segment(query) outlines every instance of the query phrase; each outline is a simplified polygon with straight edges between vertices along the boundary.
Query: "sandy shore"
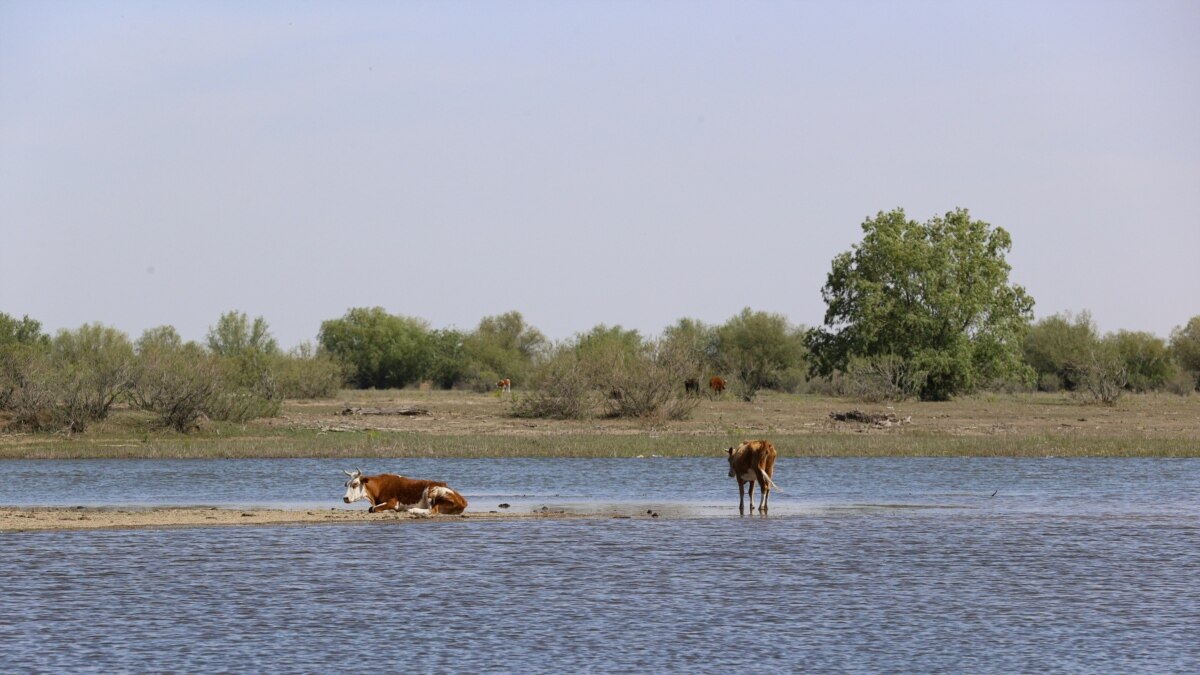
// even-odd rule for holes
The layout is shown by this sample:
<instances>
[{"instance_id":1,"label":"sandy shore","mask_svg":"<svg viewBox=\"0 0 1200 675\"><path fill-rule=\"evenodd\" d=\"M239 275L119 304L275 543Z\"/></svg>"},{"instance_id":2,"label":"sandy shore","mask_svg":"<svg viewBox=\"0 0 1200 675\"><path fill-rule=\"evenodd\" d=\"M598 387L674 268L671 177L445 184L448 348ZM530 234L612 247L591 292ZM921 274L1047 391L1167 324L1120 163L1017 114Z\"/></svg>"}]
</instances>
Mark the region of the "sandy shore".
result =
<instances>
[{"instance_id":1,"label":"sandy shore","mask_svg":"<svg viewBox=\"0 0 1200 675\"><path fill-rule=\"evenodd\" d=\"M262 525L377 524L393 524L454 521L506 521L550 519L609 518L632 517L627 514L606 511L582 512L555 510L469 512L456 516L419 517L405 513L392 512L372 514L363 509L291 510L267 509L232 509L209 507L0 507L0 532L29 531L199 527L238 527Z\"/></svg>"}]
</instances>

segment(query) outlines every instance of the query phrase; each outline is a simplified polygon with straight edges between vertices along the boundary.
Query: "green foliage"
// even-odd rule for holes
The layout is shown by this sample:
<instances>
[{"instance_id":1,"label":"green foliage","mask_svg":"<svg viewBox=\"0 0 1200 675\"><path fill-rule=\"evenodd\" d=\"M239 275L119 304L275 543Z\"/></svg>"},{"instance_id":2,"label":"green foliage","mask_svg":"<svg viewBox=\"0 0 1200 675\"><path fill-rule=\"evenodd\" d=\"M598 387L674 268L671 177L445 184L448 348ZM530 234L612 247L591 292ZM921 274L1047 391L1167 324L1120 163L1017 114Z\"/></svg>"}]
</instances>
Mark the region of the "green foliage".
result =
<instances>
[{"instance_id":1,"label":"green foliage","mask_svg":"<svg viewBox=\"0 0 1200 675\"><path fill-rule=\"evenodd\" d=\"M1079 387L1074 391L1075 396L1089 402L1111 405L1115 405L1128 383L1128 371L1121 355L1116 336L1110 335L1091 344L1078 368Z\"/></svg>"},{"instance_id":2,"label":"green foliage","mask_svg":"<svg viewBox=\"0 0 1200 675\"><path fill-rule=\"evenodd\" d=\"M892 354L867 357L857 357L852 359L846 371L843 383L846 394L868 402L900 401L916 396L926 379L926 373L912 368L911 364L902 358Z\"/></svg>"},{"instance_id":3,"label":"green foliage","mask_svg":"<svg viewBox=\"0 0 1200 675\"><path fill-rule=\"evenodd\" d=\"M451 329L432 330L429 335L431 354L425 377L441 388L446 389L454 388L467 377L468 367L465 344L465 336L459 331Z\"/></svg>"},{"instance_id":4,"label":"green foliage","mask_svg":"<svg viewBox=\"0 0 1200 675\"><path fill-rule=\"evenodd\" d=\"M1170 349L1173 357L1180 368L1184 371L1192 375L1195 388L1200 389L1200 360L1200 315L1191 318L1185 326L1175 328L1172 332L1170 340Z\"/></svg>"},{"instance_id":5,"label":"green foliage","mask_svg":"<svg viewBox=\"0 0 1200 675\"><path fill-rule=\"evenodd\" d=\"M54 429L51 415L55 401L56 372L47 349L28 345L11 344L0 347L0 409L11 413L13 427L36 431Z\"/></svg>"},{"instance_id":6,"label":"green foliage","mask_svg":"<svg viewBox=\"0 0 1200 675\"><path fill-rule=\"evenodd\" d=\"M57 394L52 416L62 427L74 432L82 432L90 422L106 418L114 402L124 394L133 377L134 363L133 347L125 334L115 329L96 324L85 324L75 331L61 330L50 344L50 354L53 365L54 388Z\"/></svg>"},{"instance_id":7,"label":"green foliage","mask_svg":"<svg viewBox=\"0 0 1200 675\"><path fill-rule=\"evenodd\" d=\"M716 361L721 372L730 374L734 391L744 400L751 401L760 389L780 387L787 371L800 368L805 361L804 330L790 325L784 316L744 308L741 312L716 329L717 352L719 357Z\"/></svg>"},{"instance_id":8,"label":"green foliage","mask_svg":"<svg viewBox=\"0 0 1200 675\"><path fill-rule=\"evenodd\" d=\"M828 376L847 367L852 358L890 355L903 359L912 371L926 373L918 393L923 400L945 400L995 378L1024 377L1027 372L1021 360L1021 342L1032 315L1033 301L1021 286L1008 284L1009 266L1004 257L1012 246L1008 232L972 218L961 208L921 224L907 219L900 208L863 222L864 239L851 250L835 257L822 294L827 305L823 328L812 329L806 336L813 374Z\"/></svg>"},{"instance_id":9,"label":"green foliage","mask_svg":"<svg viewBox=\"0 0 1200 675\"><path fill-rule=\"evenodd\" d=\"M279 354L279 348L262 316L256 317L252 324L245 313L230 311L220 317L216 326L210 327L207 337L208 348L215 355L227 357L242 357L248 355L269 356Z\"/></svg>"},{"instance_id":10,"label":"green foliage","mask_svg":"<svg viewBox=\"0 0 1200 675\"><path fill-rule=\"evenodd\" d=\"M321 348L349 366L351 383L360 388L398 388L419 381L429 369L433 354L433 348L425 322L419 319L388 314L382 307L369 308L352 308L343 318L322 322L318 340Z\"/></svg>"},{"instance_id":11,"label":"green foliage","mask_svg":"<svg viewBox=\"0 0 1200 675\"><path fill-rule=\"evenodd\" d=\"M675 419L685 419L699 402L695 397L686 397L681 386L685 378L693 376L698 366L682 343L665 340L645 342L637 331L599 325L590 331L579 335L571 342L559 345L546 357L535 362L528 388L513 402L513 415L525 417L581 418L595 414L598 407L604 417L625 417Z\"/></svg>"},{"instance_id":12,"label":"green foliage","mask_svg":"<svg viewBox=\"0 0 1200 675\"><path fill-rule=\"evenodd\" d=\"M615 353L636 354L643 346L643 338L637 330L631 329L627 330L618 325L610 327L600 323L586 333L579 334L576 338L576 348L579 353L586 358L593 354L610 354Z\"/></svg>"},{"instance_id":13,"label":"green foliage","mask_svg":"<svg viewBox=\"0 0 1200 675\"><path fill-rule=\"evenodd\" d=\"M228 312L220 317L216 326L209 329L207 341L210 352L216 357L221 383L205 403L205 413L212 419L237 422L275 415L281 408L284 395L279 383L277 372L281 359L279 348L263 317L256 317L252 323L244 313Z\"/></svg>"},{"instance_id":14,"label":"green foliage","mask_svg":"<svg viewBox=\"0 0 1200 675\"><path fill-rule=\"evenodd\" d=\"M172 326L165 326L145 331L136 344L137 362L129 392L130 401L135 408L155 413L160 425L184 433L198 427L205 410L211 408L211 400L217 393L222 382L222 376L217 357L192 342L184 344Z\"/></svg>"},{"instance_id":15,"label":"green foliage","mask_svg":"<svg viewBox=\"0 0 1200 675\"><path fill-rule=\"evenodd\" d=\"M1165 340L1146 332L1123 331L1118 332L1113 338L1116 350L1128 375L1128 388L1140 392L1163 389L1174 376L1176 369Z\"/></svg>"},{"instance_id":16,"label":"green foliage","mask_svg":"<svg viewBox=\"0 0 1200 675\"><path fill-rule=\"evenodd\" d=\"M5 313L0 312L0 349L15 345L40 346L44 347L49 345L50 338L41 332L41 323L25 315L20 321Z\"/></svg>"},{"instance_id":17,"label":"green foliage","mask_svg":"<svg viewBox=\"0 0 1200 675\"><path fill-rule=\"evenodd\" d=\"M1089 312L1085 310L1074 317L1069 313L1058 314L1040 320L1029 329L1023 345L1024 357L1029 366L1035 371L1040 383L1053 384L1069 391L1074 391L1082 385L1082 373L1089 358L1100 338Z\"/></svg>"},{"instance_id":18,"label":"green foliage","mask_svg":"<svg viewBox=\"0 0 1200 675\"><path fill-rule=\"evenodd\" d=\"M689 361L696 364L696 371L688 375L702 380L707 374L714 373L721 369L719 362L719 339L716 327L707 325L697 319L681 318L676 323L663 331L663 339L668 347L674 350L682 351Z\"/></svg>"},{"instance_id":19,"label":"green foliage","mask_svg":"<svg viewBox=\"0 0 1200 675\"><path fill-rule=\"evenodd\" d=\"M536 363L530 373L528 386L520 395L513 398L511 414L516 417L535 418L579 419L589 416L596 405L593 387L581 362L579 352L574 344L563 344L556 347Z\"/></svg>"},{"instance_id":20,"label":"green foliage","mask_svg":"<svg viewBox=\"0 0 1200 675\"><path fill-rule=\"evenodd\" d=\"M485 391L494 388L496 381L503 378L511 379L516 386L525 385L535 358L547 348L548 342L541 332L526 323L520 312L512 311L497 316L485 317L476 329L463 339L464 378L478 390Z\"/></svg>"},{"instance_id":21,"label":"green foliage","mask_svg":"<svg viewBox=\"0 0 1200 675\"><path fill-rule=\"evenodd\" d=\"M289 354L277 357L272 366L282 397L286 399L326 399L335 397L346 382L346 368L343 363L305 343L292 350Z\"/></svg>"}]
</instances>

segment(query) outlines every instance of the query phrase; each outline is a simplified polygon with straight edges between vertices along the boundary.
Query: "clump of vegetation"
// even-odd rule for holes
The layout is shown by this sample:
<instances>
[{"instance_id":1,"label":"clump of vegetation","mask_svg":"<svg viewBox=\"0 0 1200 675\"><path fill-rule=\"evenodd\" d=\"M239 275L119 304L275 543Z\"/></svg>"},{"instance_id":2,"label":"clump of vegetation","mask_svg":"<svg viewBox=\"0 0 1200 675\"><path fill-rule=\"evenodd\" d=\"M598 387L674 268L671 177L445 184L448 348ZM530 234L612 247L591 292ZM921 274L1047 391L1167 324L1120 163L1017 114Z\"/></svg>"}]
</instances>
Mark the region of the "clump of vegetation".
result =
<instances>
[{"instance_id":1,"label":"clump of vegetation","mask_svg":"<svg viewBox=\"0 0 1200 675\"><path fill-rule=\"evenodd\" d=\"M513 398L511 412L515 417L535 418L580 419L590 415L595 406L593 387L576 350L573 345L560 345L532 370L527 389Z\"/></svg>"},{"instance_id":2,"label":"clump of vegetation","mask_svg":"<svg viewBox=\"0 0 1200 675\"><path fill-rule=\"evenodd\" d=\"M160 426L184 433L199 427L211 400L221 385L220 369L213 355L194 342L183 343L173 327L165 326L146 331L136 344L137 364L128 398L135 408L153 413Z\"/></svg>"},{"instance_id":3,"label":"clump of vegetation","mask_svg":"<svg viewBox=\"0 0 1200 675\"><path fill-rule=\"evenodd\" d=\"M526 390L514 398L511 414L521 417L583 418L589 416L667 419L686 419L699 402L698 398L686 395L681 384L698 369L692 354L682 343L667 340L646 341L635 331L601 325L569 342L559 345L543 360L535 364Z\"/></svg>"},{"instance_id":4,"label":"clump of vegetation","mask_svg":"<svg viewBox=\"0 0 1200 675\"><path fill-rule=\"evenodd\" d=\"M238 422L278 414L284 397L291 390L302 396L333 396L343 384L342 365L326 355L315 355L305 350L283 356L261 317L251 322L244 314L233 312L223 315L208 335L207 346L183 342L171 326L147 330L134 346L122 332L95 323L59 332L53 339L41 333L40 323L26 317L20 322L0 312L0 406L9 427L37 431L83 432L90 424L105 419L118 403L153 413L161 426L183 432L196 428L205 417Z\"/></svg>"},{"instance_id":5,"label":"clump of vegetation","mask_svg":"<svg viewBox=\"0 0 1200 675\"><path fill-rule=\"evenodd\" d=\"M1012 245L1008 232L972 218L964 208L922 223L908 220L900 208L863 222L863 241L835 258L822 293L827 305L823 327L809 331L806 337L814 375L828 376L847 367L853 358L893 355L904 360L914 372L925 373L917 393L922 400L945 400L997 378L1025 377L1026 368L1021 361L1021 340L1032 315L1033 301L1021 286L1008 283L1010 267L1005 258Z\"/></svg>"}]
</instances>

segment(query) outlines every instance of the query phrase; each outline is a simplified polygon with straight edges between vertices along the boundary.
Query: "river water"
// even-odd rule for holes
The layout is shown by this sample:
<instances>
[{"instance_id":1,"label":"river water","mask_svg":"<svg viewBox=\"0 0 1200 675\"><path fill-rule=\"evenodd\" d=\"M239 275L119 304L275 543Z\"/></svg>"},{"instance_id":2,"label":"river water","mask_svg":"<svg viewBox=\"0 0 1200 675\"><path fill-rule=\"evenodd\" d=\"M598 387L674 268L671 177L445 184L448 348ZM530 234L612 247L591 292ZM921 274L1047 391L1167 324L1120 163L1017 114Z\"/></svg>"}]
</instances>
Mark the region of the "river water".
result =
<instances>
[{"instance_id":1,"label":"river water","mask_svg":"<svg viewBox=\"0 0 1200 675\"><path fill-rule=\"evenodd\" d=\"M0 672L136 672L209 671L323 672L364 668L421 672L727 672L742 668L764 672L1199 672L1200 660L1200 460L1070 459L780 459L770 517L737 516L735 486L722 459L638 459L361 460L362 469L444 479L471 499L471 510L552 508L625 511L636 518L482 522L454 518L374 525L0 533ZM324 460L116 461L0 461L0 505L208 505L301 508L366 508L340 504L346 463ZM646 509L676 517L646 518Z\"/></svg>"}]
</instances>

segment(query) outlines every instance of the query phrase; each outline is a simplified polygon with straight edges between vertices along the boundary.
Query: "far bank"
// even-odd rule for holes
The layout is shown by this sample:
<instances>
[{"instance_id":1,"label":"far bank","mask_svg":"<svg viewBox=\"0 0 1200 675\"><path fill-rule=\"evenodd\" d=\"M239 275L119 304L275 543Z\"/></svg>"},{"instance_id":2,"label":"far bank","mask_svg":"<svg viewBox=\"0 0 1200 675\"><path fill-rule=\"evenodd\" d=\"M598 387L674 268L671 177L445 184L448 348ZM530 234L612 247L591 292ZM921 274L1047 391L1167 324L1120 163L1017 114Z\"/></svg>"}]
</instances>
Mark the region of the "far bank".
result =
<instances>
[{"instance_id":1,"label":"far bank","mask_svg":"<svg viewBox=\"0 0 1200 675\"><path fill-rule=\"evenodd\" d=\"M1061 394L987 394L938 403L915 401L873 405L847 399L767 393L749 404L732 398L701 398L689 420L623 419L550 420L514 418L508 396L450 391L389 390L375 391L345 390L334 400L288 401L279 416L243 424L208 424L188 435L157 429L147 415L123 409L81 434L0 433L0 459L107 458L422 457L610 457L714 455L745 438L770 438L784 456L868 457L873 456L985 456L1200 457L1200 397L1163 394L1127 395L1114 406L1088 405Z\"/></svg>"}]
</instances>

